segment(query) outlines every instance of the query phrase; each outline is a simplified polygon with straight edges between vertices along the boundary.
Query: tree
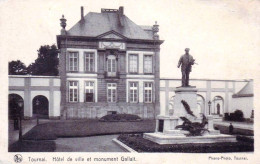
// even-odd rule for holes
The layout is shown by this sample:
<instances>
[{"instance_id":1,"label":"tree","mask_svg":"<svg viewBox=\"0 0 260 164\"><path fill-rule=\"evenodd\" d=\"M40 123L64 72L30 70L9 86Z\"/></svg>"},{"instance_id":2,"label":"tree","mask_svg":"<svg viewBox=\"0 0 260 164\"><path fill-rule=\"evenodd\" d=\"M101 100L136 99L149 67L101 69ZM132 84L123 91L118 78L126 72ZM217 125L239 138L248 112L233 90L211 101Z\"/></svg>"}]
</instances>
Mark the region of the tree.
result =
<instances>
[{"instance_id":1,"label":"tree","mask_svg":"<svg viewBox=\"0 0 260 164\"><path fill-rule=\"evenodd\" d=\"M58 74L58 66L59 62L58 55L58 50L56 46L54 45L48 46L50 45L43 45L45 46L41 46L38 51L38 57L35 61L35 62L30 64L27 68L28 73L32 75L38 75L53 76L57 76Z\"/></svg>"},{"instance_id":2,"label":"tree","mask_svg":"<svg viewBox=\"0 0 260 164\"><path fill-rule=\"evenodd\" d=\"M27 69L24 63L19 60L15 61L13 61L9 62L9 75L26 75L27 73Z\"/></svg>"}]
</instances>

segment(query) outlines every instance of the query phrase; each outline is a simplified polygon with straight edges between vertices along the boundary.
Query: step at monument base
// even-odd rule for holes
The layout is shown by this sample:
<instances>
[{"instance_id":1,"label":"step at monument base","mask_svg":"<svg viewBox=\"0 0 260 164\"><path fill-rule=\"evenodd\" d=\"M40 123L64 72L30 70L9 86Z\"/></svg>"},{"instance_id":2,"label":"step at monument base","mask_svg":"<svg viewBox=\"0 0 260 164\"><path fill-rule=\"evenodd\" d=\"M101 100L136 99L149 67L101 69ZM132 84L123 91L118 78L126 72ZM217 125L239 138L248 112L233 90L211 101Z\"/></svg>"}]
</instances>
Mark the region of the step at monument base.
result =
<instances>
[{"instance_id":1,"label":"step at monument base","mask_svg":"<svg viewBox=\"0 0 260 164\"><path fill-rule=\"evenodd\" d=\"M186 136L184 135L189 134L189 132L188 131L178 130L165 130L163 134L169 135L182 136Z\"/></svg>"},{"instance_id":2,"label":"step at monument base","mask_svg":"<svg viewBox=\"0 0 260 164\"><path fill-rule=\"evenodd\" d=\"M160 144L176 144L195 143L208 143L227 142L237 142L236 138L235 136L222 134L214 135L195 136L190 136L188 137L184 135L168 135L164 133L158 132L154 133L144 133L143 138L154 142Z\"/></svg>"}]
</instances>

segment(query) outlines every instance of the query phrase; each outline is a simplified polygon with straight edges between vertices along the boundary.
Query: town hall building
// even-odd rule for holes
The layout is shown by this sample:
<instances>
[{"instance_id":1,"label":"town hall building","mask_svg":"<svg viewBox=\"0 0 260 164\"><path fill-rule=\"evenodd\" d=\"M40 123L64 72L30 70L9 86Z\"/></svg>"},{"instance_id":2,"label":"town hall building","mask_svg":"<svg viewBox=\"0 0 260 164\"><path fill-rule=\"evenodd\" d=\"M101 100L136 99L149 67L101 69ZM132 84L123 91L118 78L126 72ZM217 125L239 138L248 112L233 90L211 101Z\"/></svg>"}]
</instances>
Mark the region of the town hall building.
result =
<instances>
[{"instance_id":1,"label":"town hall building","mask_svg":"<svg viewBox=\"0 0 260 164\"><path fill-rule=\"evenodd\" d=\"M96 118L111 113L129 113L138 115L142 117L154 117L159 111L159 103L160 53L160 46L163 42L159 37L157 33L159 29L156 23L152 26L139 26L129 19L124 13L124 8L114 9L101 9L101 13L90 12L84 16L84 10L82 6L81 11L81 19L70 29L66 31L66 19L62 16L61 23L62 28L61 34L57 36L57 44L60 51L59 57L61 86L61 115L67 118L76 118L81 117Z\"/></svg>"}]
</instances>

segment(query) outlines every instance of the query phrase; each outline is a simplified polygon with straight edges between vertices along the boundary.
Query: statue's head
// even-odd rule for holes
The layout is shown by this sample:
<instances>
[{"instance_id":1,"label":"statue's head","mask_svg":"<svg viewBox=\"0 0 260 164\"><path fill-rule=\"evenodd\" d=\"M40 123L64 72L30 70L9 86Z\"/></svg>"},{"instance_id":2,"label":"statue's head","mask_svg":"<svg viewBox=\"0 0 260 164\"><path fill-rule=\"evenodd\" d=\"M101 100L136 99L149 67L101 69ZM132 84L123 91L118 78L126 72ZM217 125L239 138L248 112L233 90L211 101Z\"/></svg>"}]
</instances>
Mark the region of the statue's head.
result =
<instances>
[{"instance_id":1,"label":"statue's head","mask_svg":"<svg viewBox=\"0 0 260 164\"><path fill-rule=\"evenodd\" d=\"M185 48L185 53L188 54L190 50L189 48Z\"/></svg>"}]
</instances>

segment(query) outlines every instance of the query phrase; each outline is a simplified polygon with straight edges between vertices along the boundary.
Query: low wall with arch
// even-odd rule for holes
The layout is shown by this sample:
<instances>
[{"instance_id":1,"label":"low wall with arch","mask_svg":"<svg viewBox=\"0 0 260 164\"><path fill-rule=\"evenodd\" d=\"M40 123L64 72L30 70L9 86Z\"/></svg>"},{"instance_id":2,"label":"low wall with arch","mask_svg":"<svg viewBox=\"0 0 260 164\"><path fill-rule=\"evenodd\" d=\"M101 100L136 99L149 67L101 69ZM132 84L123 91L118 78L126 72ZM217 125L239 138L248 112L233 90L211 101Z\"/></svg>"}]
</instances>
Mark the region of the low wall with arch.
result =
<instances>
[{"instance_id":1,"label":"low wall with arch","mask_svg":"<svg viewBox=\"0 0 260 164\"><path fill-rule=\"evenodd\" d=\"M48 118L53 119L59 119L60 115L60 78L57 76L41 76L13 75L9 75L9 94L16 94L22 97L24 101L24 119L28 119L33 117L33 99L37 96L43 96L47 98L48 102Z\"/></svg>"},{"instance_id":2,"label":"low wall with arch","mask_svg":"<svg viewBox=\"0 0 260 164\"><path fill-rule=\"evenodd\" d=\"M252 80L231 80L197 79L190 79L190 84L198 89L197 96L198 94L198 108L200 108L205 115L215 115L224 116L224 113L230 113L234 111L233 104L238 102L231 96L243 88L243 87ZM161 78L160 81L160 115L170 114L171 115L174 110L172 107L172 98L175 94L175 89L181 85L181 79L173 79ZM249 103L250 105L250 111L252 110L253 103L245 100L243 103L245 105ZM245 116L248 117L250 112L245 110ZM217 108L217 104L219 104L219 114ZM245 107L242 109L246 109Z\"/></svg>"}]
</instances>

